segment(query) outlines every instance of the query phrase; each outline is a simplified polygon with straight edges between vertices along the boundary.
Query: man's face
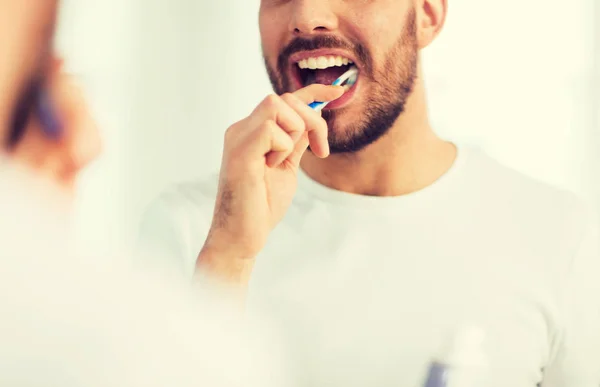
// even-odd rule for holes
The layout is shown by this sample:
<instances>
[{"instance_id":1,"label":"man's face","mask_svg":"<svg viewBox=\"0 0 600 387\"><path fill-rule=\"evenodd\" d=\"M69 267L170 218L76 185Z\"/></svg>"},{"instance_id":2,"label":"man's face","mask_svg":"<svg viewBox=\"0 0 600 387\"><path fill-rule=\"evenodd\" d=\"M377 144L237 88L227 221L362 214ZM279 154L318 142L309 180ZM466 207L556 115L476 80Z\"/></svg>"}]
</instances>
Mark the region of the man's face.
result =
<instances>
[{"instance_id":1,"label":"man's face","mask_svg":"<svg viewBox=\"0 0 600 387\"><path fill-rule=\"evenodd\" d=\"M407 98L411 94L417 74L418 51L415 10L412 0L261 0L260 16L259 20L263 53L270 80L277 95L295 91L311 83L330 84L353 64L359 69L358 81L344 96L328 105L322 113L328 124L331 153L356 152L382 137L390 128L403 111Z\"/></svg>"}]
</instances>

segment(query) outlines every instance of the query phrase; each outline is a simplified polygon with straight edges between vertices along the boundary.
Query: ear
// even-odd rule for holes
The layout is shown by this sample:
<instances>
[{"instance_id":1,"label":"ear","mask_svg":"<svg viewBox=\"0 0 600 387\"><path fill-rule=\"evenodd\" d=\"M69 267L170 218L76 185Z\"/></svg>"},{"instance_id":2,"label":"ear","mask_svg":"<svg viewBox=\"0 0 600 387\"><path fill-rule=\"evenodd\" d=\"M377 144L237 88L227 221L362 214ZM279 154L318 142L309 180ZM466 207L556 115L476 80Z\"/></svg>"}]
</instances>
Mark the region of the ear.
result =
<instances>
[{"instance_id":1,"label":"ear","mask_svg":"<svg viewBox=\"0 0 600 387\"><path fill-rule=\"evenodd\" d=\"M446 19L447 11L447 0L416 0L416 17L417 29L419 48L424 48L431 44L442 30Z\"/></svg>"}]
</instances>

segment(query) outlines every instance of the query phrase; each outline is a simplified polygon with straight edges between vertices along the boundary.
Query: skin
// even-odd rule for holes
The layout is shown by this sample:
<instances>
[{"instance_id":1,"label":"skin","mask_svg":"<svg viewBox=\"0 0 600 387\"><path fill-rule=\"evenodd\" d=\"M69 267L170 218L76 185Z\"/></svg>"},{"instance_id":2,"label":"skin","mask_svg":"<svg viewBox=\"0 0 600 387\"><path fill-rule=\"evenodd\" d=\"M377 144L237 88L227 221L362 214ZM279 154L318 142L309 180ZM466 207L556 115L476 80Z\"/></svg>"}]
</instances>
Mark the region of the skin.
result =
<instances>
[{"instance_id":1,"label":"skin","mask_svg":"<svg viewBox=\"0 0 600 387\"><path fill-rule=\"evenodd\" d=\"M277 66L278 55L295 39L318 39L332 35L349 47L348 52L359 58L362 51L364 60L359 63L361 87L351 104L336 111L325 112L324 117L328 120L330 145L336 148L331 157L321 160L308 153L303 158L301 168L315 180L329 187L352 193L381 196L395 196L418 190L432 183L449 168L455 157L455 148L436 137L429 123L419 53L423 49L432 43L443 27L447 11L447 1L441 0L301 1L262 0L259 21L265 62L275 89L282 92L289 74Z\"/></svg>"},{"instance_id":2,"label":"skin","mask_svg":"<svg viewBox=\"0 0 600 387\"><path fill-rule=\"evenodd\" d=\"M395 39L379 61L375 52L380 46L368 47L363 38L355 34L334 34L340 22L323 17L321 30L313 28L314 33L306 33L295 26L292 40L287 43L278 56L275 67L273 68L271 51L274 24L266 22L261 24L264 28L263 53L268 74L274 89L280 94L300 87L292 81L296 68L294 54L319 49L342 49L341 56L350 56L360 72L356 95L351 106L325 109L324 117L328 124L329 131L328 139L332 153L355 153L375 142L385 134L404 110L407 99L413 91L417 74L418 50L416 32L416 15L414 8L410 8L402 24L391 26L399 31L391 30ZM353 14L346 18L356 19L356 13L360 14L364 7L349 8L346 4L343 9ZM277 5L274 10L279 10L281 6ZM273 7L263 6L272 11ZM390 36L389 30L386 35Z\"/></svg>"},{"instance_id":3,"label":"skin","mask_svg":"<svg viewBox=\"0 0 600 387\"><path fill-rule=\"evenodd\" d=\"M20 166L30 175L48 182L69 200L74 193L74 185L79 172L100 154L101 146L97 128L91 116L81 92L68 76L61 73L62 61L52 54L52 44L58 4L58 0L0 0L0 138L2 158L7 159L14 165ZM28 85L35 78L42 78L58 118L62 125L62 135L58 138L52 138L44 134L35 114L29 115L24 132L17 143L10 143L9 139L16 110Z\"/></svg>"},{"instance_id":4,"label":"skin","mask_svg":"<svg viewBox=\"0 0 600 387\"><path fill-rule=\"evenodd\" d=\"M2 61L0 65L0 89L2 93L0 97L0 119L3 125L0 129L4 134L8 129L8 124L18 99L26 82L45 65L42 53L47 52L55 24L57 1L46 1L41 4L35 4L34 0L17 1L13 0L0 0L0 57Z\"/></svg>"},{"instance_id":5,"label":"skin","mask_svg":"<svg viewBox=\"0 0 600 387\"><path fill-rule=\"evenodd\" d=\"M338 190L366 195L395 196L419 190L431 184L447 171L455 160L456 148L436 137L429 123L419 53L432 42L442 29L447 11L447 0L261 0L259 22L265 63L276 94L267 97L250 116L230 127L225 137L219 188L212 226L205 244L197 259L197 273L217 279L239 290L238 294L243 301L256 256L263 248L270 233L285 214L295 193L299 168L318 182ZM331 101L340 97L331 86L294 87L286 60L300 49L341 47L354 57L361 72L360 85L350 103L335 110L323 111L322 116L306 107L311 101Z\"/></svg>"}]
</instances>

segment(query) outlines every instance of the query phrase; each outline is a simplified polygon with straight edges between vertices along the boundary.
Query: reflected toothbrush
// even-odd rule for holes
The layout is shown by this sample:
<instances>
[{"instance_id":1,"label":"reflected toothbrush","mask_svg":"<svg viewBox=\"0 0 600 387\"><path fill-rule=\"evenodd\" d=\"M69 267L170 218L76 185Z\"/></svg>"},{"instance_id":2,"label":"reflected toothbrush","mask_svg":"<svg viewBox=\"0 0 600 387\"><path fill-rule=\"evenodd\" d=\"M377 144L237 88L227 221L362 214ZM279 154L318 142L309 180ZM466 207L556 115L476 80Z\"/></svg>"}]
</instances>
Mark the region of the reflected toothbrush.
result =
<instances>
[{"instance_id":1,"label":"reflected toothbrush","mask_svg":"<svg viewBox=\"0 0 600 387\"><path fill-rule=\"evenodd\" d=\"M23 92L16 104L11 122L10 129L6 144L9 148L13 148L20 142L24 135L28 124L34 114L40 123L40 128L47 137L53 140L59 139L62 133L62 127L56 107L50 96L43 79L40 75L34 79L25 87Z\"/></svg>"},{"instance_id":2,"label":"reflected toothbrush","mask_svg":"<svg viewBox=\"0 0 600 387\"><path fill-rule=\"evenodd\" d=\"M332 83L333 86L343 86L347 90L351 88L355 83L357 79L358 73L358 69L354 66L353 66ZM316 111L320 111L330 103L331 101L327 102L313 102L308 106Z\"/></svg>"},{"instance_id":3,"label":"reflected toothbrush","mask_svg":"<svg viewBox=\"0 0 600 387\"><path fill-rule=\"evenodd\" d=\"M39 92L36 107L37 113L43 132L49 137L56 140L61 136L63 129L61 121L58 115L57 109L51 97L49 92L46 88L42 88Z\"/></svg>"}]
</instances>

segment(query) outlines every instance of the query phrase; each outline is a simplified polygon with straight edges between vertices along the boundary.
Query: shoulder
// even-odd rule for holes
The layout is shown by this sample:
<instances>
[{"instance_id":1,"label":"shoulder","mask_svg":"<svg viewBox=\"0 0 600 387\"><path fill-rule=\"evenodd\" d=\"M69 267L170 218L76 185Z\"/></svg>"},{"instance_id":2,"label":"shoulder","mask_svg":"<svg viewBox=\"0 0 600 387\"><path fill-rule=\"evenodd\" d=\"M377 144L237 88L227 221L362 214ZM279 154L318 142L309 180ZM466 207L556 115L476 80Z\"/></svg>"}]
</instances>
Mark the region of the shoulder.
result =
<instances>
[{"instance_id":1,"label":"shoulder","mask_svg":"<svg viewBox=\"0 0 600 387\"><path fill-rule=\"evenodd\" d=\"M580 196L569 190L540 180L527 175L498 161L480 150L471 150L468 155L468 162L466 168L471 182L476 188L478 194L492 201L502 209L511 208L515 211L519 211L525 216L538 216L545 220L551 217L574 217L584 222L587 206Z\"/></svg>"},{"instance_id":2,"label":"shoulder","mask_svg":"<svg viewBox=\"0 0 600 387\"><path fill-rule=\"evenodd\" d=\"M582 204L576 193L533 177L506 165L481 150L475 149L469 149L467 152L467 169L472 178L476 178L489 192L498 192L493 196L508 195L512 198L521 198L522 201L530 201L536 198L535 202L546 203L552 200L554 203L558 201L572 205Z\"/></svg>"},{"instance_id":3,"label":"shoulder","mask_svg":"<svg viewBox=\"0 0 600 387\"><path fill-rule=\"evenodd\" d=\"M510 228L515 235L520 235L550 247L559 245L569 251L575 250L593 223L593 211L581 197L573 192L536 179L505 165L479 150L470 150L465 165L468 187L472 188L469 198L482 213L498 222L498 231L507 232L501 227Z\"/></svg>"}]
</instances>

